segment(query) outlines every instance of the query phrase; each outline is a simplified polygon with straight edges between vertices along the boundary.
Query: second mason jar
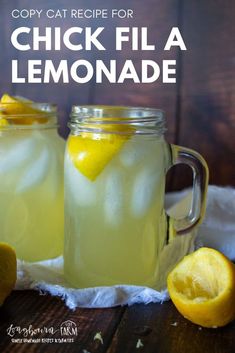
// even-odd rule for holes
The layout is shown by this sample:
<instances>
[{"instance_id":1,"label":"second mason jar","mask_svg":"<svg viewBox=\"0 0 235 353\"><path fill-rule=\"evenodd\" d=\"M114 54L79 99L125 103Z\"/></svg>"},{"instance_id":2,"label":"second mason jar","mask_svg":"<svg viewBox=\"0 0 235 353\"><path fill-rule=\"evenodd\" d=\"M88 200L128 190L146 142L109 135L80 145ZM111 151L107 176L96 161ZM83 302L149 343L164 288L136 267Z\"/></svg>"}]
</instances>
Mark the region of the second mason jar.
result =
<instances>
[{"instance_id":1,"label":"second mason jar","mask_svg":"<svg viewBox=\"0 0 235 353\"><path fill-rule=\"evenodd\" d=\"M0 189L0 225L1 229L0 240L11 244L15 249L18 258L28 261L37 261L51 258L61 255L63 251L64 218L63 195L63 164L64 142L57 132L57 111L55 106L48 104L38 104L5 95L0 105L0 174L1 178Z\"/></svg>"},{"instance_id":2,"label":"second mason jar","mask_svg":"<svg viewBox=\"0 0 235 353\"><path fill-rule=\"evenodd\" d=\"M65 160L65 247L64 251L65 275L71 285L77 287L89 287L122 284L144 285L156 288L159 275L159 259L164 248L174 234L187 232L200 222L203 216L205 207L205 198L208 179L207 165L201 156L192 150L168 144L164 138L165 124L164 113L158 109L100 106L75 106L72 111L70 123L71 134L68 139ZM175 163L185 163L191 166L194 175L193 200L189 213L185 218L178 221L171 219L170 223L164 209L165 178L168 169ZM169 228L173 231L169 236ZM179 257L186 254L182 253Z\"/></svg>"}]
</instances>

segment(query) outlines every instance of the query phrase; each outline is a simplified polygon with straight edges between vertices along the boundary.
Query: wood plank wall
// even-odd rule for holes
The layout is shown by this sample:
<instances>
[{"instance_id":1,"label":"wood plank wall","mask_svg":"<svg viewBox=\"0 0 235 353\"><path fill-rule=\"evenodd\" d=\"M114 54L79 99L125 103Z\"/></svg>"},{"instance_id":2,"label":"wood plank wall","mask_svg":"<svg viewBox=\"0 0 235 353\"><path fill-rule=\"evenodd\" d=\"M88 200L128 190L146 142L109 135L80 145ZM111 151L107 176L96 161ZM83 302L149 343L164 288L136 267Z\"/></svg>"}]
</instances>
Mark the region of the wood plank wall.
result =
<instances>
[{"instance_id":1,"label":"wood plank wall","mask_svg":"<svg viewBox=\"0 0 235 353\"><path fill-rule=\"evenodd\" d=\"M235 44L235 2L231 0L200 0L196 1L180 0L147 0L143 2L128 0L122 3L112 0L105 2L101 0L69 0L65 2L61 0L41 0L37 7L42 9L55 8L133 8L135 16L135 20L124 20L110 19L93 21L86 19L75 20L67 19L59 19L48 21L47 19L11 20L10 13L13 8L28 8L33 6L29 0L1 0L0 27L0 94L7 92L25 96L37 101L50 101L58 104L60 112L61 135L66 136L68 132L66 125L71 104L118 104L156 107L165 110L168 128L167 137L169 142L187 146L200 152L207 160L210 170L210 183L221 185L235 185ZM138 68L141 59L153 59L160 63L163 59L177 59L177 84L164 84L157 82L150 84L134 84L127 81L123 85L107 83L95 84L93 80L87 84L79 85L75 83L65 84L11 84L11 59L17 59L24 63L29 59L48 59L57 63L62 59L66 59L71 63L80 58L93 62L98 58L104 60L117 59L119 68L126 59L133 59ZM64 48L59 52L17 52L10 44L10 36L13 29L20 26L37 26L41 28L48 26L59 26L64 30L72 26L105 26L107 30L103 36L103 40L109 51L104 53L95 51L75 53ZM131 52L127 45L121 52L115 52L112 41L114 26L147 26L150 32L149 40L157 44L157 52ZM188 50L184 53L175 48L168 52L162 51L172 26L179 26ZM170 175L171 188L181 188L190 182L188 168L177 167ZM25 64L20 72L26 73L27 69Z\"/></svg>"}]
</instances>

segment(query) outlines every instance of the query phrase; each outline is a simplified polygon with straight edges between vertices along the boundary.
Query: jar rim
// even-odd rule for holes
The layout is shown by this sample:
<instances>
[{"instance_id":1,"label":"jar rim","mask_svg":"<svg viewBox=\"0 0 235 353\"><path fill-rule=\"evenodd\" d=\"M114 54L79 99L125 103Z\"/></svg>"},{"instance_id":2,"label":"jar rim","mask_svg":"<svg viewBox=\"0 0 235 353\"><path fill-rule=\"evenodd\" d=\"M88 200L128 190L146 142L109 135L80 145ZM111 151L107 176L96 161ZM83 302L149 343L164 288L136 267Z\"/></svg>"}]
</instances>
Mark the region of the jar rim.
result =
<instances>
[{"instance_id":1,"label":"jar rim","mask_svg":"<svg viewBox=\"0 0 235 353\"><path fill-rule=\"evenodd\" d=\"M122 105L118 106L108 105L73 105L72 107L71 116L88 114L84 117L102 117L100 114L103 114L103 117L104 117L108 116L113 117L111 116L118 117L114 114L118 111L122 113L120 117L132 118L133 117L160 117L164 119L165 113L163 110L157 108L137 106L126 106ZM123 113L127 113L128 112L132 114L132 116L128 115L128 116L123 115ZM139 113L141 112L142 114Z\"/></svg>"},{"instance_id":2,"label":"jar rim","mask_svg":"<svg viewBox=\"0 0 235 353\"><path fill-rule=\"evenodd\" d=\"M141 134L150 135L148 134L162 135L166 131L165 124L165 115L164 111L156 108L146 107L123 106L101 105L74 105L71 112L70 121L68 125L73 133L87 132L98 133L128 134L128 130L115 128L115 126L122 125L132 125L135 129L135 134ZM105 125L112 125L111 129L103 127Z\"/></svg>"},{"instance_id":3,"label":"jar rim","mask_svg":"<svg viewBox=\"0 0 235 353\"><path fill-rule=\"evenodd\" d=\"M39 103L24 101L23 104L24 106L29 107L36 110L34 111L36 112L26 113L20 113L20 114L13 112L15 113L7 113L7 118L15 117L20 116L26 116L43 115L48 114L48 115L57 113L58 109L57 110L57 105L53 103ZM4 115L4 107L13 107L18 105L20 103L16 102L11 102L7 103L0 103L0 113L2 112Z\"/></svg>"}]
</instances>

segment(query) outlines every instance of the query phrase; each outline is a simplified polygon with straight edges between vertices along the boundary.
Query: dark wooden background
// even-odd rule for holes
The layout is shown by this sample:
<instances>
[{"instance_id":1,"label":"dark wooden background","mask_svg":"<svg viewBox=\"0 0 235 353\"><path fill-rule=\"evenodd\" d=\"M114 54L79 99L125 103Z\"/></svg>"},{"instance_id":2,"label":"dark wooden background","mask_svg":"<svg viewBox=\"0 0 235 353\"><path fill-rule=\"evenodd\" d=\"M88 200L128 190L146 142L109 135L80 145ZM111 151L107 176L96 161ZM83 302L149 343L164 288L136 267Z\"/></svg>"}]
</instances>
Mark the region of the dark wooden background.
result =
<instances>
[{"instance_id":1,"label":"dark wooden background","mask_svg":"<svg viewBox=\"0 0 235 353\"><path fill-rule=\"evenodd\" d=\"M231 0L200 0L196 1L180 0L147 0L143 2L132 0L121 1L81 0L55 1L43 0L39 1L19 0L0 0L1 7L0 18L0 94L6 92L25 96L37 101L50 101L58 104L60 112L61 135L66 136L68 132L66 125L71 104L119 104L157 107L166 111L168 128L167 141L196 149L206 158L210 169L210 183L221 185L235 185L235 44L235 2ZM11 59L17 59L24 63L29 59L47 59L54 59L55 65L61 59L68 59L70 63L80 58L93 62L98 58L104 60L117 59L120 67L126 59L132 58L138 66L141 59L153 59L160 63L164 59L177 59L177 84L164 84L157 82L150 84L134 84L130 82L121 85L107 83L97 84L93 81L82 85L74 83L66 84L11 84ZM95 27L104 25L107 29L102 37L108 52L71 52L64 48L59 52L18 52L10 45L10 36L13 29L20 26L60 26L64 29L73 26L88 26ZM135 20L116 19L96 20L81 19L77 20L65 19L50 20L46 19L13 20L10 15L12 8L31 8L133 8ZM150 41L157 44L157 52L132 52L126 46L124 50L118 53L114 51L112 39L115 26L148 26L150 34ZM188 50L184 53L175 48L168 52L162 51L172 26L179 26ZM179 166L171 176L171 188L182 187L188 183L188 171L185 167L178 178ZM22 71L26 72L27 68L25 64Z\"/></svg>"}]
</instances>

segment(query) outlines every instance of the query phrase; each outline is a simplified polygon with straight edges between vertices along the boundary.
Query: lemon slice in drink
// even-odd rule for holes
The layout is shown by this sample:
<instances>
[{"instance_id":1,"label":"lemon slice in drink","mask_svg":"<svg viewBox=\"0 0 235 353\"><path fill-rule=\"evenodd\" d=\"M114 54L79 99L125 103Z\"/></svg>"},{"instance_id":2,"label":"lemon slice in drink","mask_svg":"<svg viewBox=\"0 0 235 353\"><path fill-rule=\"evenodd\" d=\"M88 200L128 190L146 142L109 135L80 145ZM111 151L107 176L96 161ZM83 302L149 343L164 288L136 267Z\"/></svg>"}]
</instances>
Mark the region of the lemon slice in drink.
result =
<instances>
[{"instance_id":1,"label":"lemon slice in drink","mask_svg":"<svg viewBox=\"0 0 235 353\"><path fill-rule=\"evenodd\" d=\"M103 133L96 134L92 133L81 133L81 135L71 135L68 140L68 152L71 159L77 169L85 176L90 180L94 181L107 165L120 150L123 146L125 142L129 139L134 130L133 127L128 126L116 125L111 124L105 127L103 125L102 129L107 131ZM117 132L115 133L108 133L110 132Z\"/></svg>"},{"instance_id":2,"label":"lemon slice in drink","mask_svg":"<svg viewBox=\"0 0 235 353\"><path fill-rule=\"evenodd\" d=\"M7 244L3 243L0 243L0 305L2 305L7 296L10 294L13 289L15 285L16 279L16 255L14 249Z\"/></svg>"},{"instance_id":3,"label":"lemon slice in drink","mask_svg":"<svg viewBox=\"0 0 235 353\"><path fill-rule=\"evenodd\" d=\"M4 118L3 115L2 116L0 111L0 130L6 126L10 124L8 122L7 119Z\"/></svg>"},{"instance_id":4,"label":"lemon slice in drink","mask_svg":"<svg viewBox=\"0 0 235 353\"><path fill-rule=\"evenodd\" d=\"M44 123L48 121L49 120L45 117L37 118L37 114L38 116L42 111L38 109L33 106L34 102L31 101L24 98L17 97L8 95L9 94L4 94L1 99L0 104L0 109L5 113L3 114L10 117L9 121L11 121L15 124L26 125L30 125L36 122L39 123ZM47 114L43 110L43 115Z\"/></svg>"},{"instance_id":5,"label":"lemon slice in drink","mask_svg":"<svg viewBox=\"0 0 235 353\"><path fill-rule=\"evenodd\" d=\"M0 106L0 130L4 128L5 126L9 125L9 123L7 119L6 118L6 114L4 113L4 109L1 108L1 103Z\"/></svg>"},{"instance_id":6,"label":"lemon slice in drink","mask_svg":"<svg viewBox=\"0 0 235 353\"><path fill-rule=\"evenodd\" d=\"M216 250L208 248L200 248L200 249L182 259L170 273L167 280L168 291L173 302L180 313L186 318L194 323L204 327L211 327L211 328L223 326L235 319L235 265L221 253Z\"/></svg>"}]
</instances>

